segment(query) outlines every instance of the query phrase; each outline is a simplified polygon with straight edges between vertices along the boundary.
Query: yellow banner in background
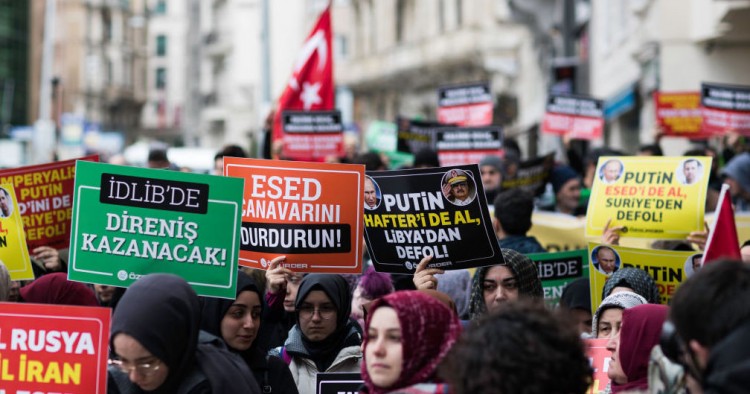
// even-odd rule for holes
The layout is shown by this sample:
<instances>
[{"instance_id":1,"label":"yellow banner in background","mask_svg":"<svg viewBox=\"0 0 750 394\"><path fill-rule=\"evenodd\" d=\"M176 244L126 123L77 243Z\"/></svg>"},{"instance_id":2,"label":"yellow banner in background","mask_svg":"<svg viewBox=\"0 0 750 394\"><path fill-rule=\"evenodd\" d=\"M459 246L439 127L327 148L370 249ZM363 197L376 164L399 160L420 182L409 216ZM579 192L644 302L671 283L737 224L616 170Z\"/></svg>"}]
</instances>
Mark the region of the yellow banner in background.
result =
<instances>
[{"instance_id":1,"label":"yellow banner in background","mask_svg":"<svg viewBox=\"0 0 750 394\"><path fill-rule=\"evenodd\" d=\"M600 157L587 212L585 236L590 237L600 237L607 222L611 219L611 226L625 226L620 236L661 239L684 239L690 232L703 229L704 211L711 157L652 157L635 156L631 157Z\"/></svg>"},{"instance_id":2,"label":"yellow banner in background","mask_svg":"<svg viewBox=\"0 0 750 394\"><path fill-rule=\"evenodd\" d=\"M740 246L746 241L750 240L750 213L746 212L740 213L735 213L735 223L737 230L738 235L738 239ZM712 227L714 226L715 218L715 212L705 214L705 221Z\"/></svg>"},{"instance_id":3,"label":"yellow banner in background","mask_svg":"<svg viewBox=\"0 0 750 394\"><path fill-rule=\"evenodd\" d=\"M598 253L602 253L600 249L609 248L615 252L615 266L617 270L626 267L638 268L648 273L655 281L659 291L662 304L670 304L673 296L680 284L694 273L693 267L694 257L703 257L700 251L673 251L640 249L608 245L601 245L593 242L588 244L589 256L589 273L591 289L592 314L602 301L602 291L610 275L605 274L599 263Z\"/></svg>"},{"instance_id":4,"label":"yellow banner in background","mask_svg":"<svg viewBox=\"0 0 750 394\"><path fill-rule=\"evenodd\" d=\"M16 195L12 184L0 184L0 259L8 269L11 280L30 280L34 279L34 275L26 242L24 229L17 203Z\"/></svg>"}]
</instances>

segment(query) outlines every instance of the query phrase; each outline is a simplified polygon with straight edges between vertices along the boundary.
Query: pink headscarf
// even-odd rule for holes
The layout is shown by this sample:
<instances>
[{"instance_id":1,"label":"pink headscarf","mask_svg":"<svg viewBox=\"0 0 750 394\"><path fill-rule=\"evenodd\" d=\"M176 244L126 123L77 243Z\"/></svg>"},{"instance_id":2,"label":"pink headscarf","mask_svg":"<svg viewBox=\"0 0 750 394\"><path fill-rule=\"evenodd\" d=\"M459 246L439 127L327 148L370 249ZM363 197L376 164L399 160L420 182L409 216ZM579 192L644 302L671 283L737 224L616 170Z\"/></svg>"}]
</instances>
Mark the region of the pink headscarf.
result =
<instances>
[{"instance_id":1,"label":"pink headscarf","mask_svg":"<svg viewBox=\"0 0 750 394\"><path fill-rule=\"evenodd\" d=\"M659 342L661 332L668 313L668 307L663 305L646 304L623 310L622 325L620 333L619 358L623 371L629 380L626 384L618 385L612 382L611 388L613 393L631 390L648 388L648 366L651 351Z\"/></svg>"},{"instance_id":2,"label":"pink headscarf","mask_svg":"<svg viewBox=\"0 0 750 394\"><path fill-rule=\"evenodd\" d=\"M366 321L364 342L366 350L368 343L367 333L371 319L376 309L383 306L390 306L396 311L401 328L403 365L400 376L394 384L387 388L381 388L374 385L367 372L367 358L366 351L361 367L361 371L368 393L377 394L386 393L401 388L433 380L438 365L459 337L461 330L461 325L457 316L442 302L430 296L417 291L396 291L372 302Z\"/></svg>"},{"instance_id":3,"label":"pink headscarf","mask_svg":"<svg viewBox=\"0 0 750 394\"><path fill-rule=\"evenodd\" d=\"M20 289L20 295L25 302L36 303L66 305L93 306L99 306L94 292L84 284L76 282L68 281L66 273L50 273L42 276Z\"/></svg>"}]
</instances>

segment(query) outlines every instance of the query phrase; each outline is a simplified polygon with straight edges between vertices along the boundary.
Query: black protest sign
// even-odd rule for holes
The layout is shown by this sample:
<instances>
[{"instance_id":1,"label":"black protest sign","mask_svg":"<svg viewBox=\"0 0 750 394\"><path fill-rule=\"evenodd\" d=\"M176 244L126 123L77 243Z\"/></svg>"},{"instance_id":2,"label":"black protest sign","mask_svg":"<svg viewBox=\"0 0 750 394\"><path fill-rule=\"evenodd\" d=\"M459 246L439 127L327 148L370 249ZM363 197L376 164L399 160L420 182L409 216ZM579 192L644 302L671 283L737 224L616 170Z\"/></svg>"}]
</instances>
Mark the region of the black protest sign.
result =
<instances>
[{"instance_id":1,"label":"black protest sign","mask_svg":"<svg viewBox=\"0 0 750 394\"><path fill-rule=\"evenodd\" d=\"M282 120L283 128L285 133L337 133L343 132L343 128L340 111L284 111L282 114Z\"/></svg>"},{"instance_id":2,"label":"black protest sign","mask_svg":"<svg viewBox=\"0 0 750 394\"><path fill-rule=\"evenodd\" d=\"M316 394L355 394L359 393L359 388L365 383L359 373L316 373Z\"/></svg>"},{"instance_id":3,"label":"black protest sign","mask_svg":"<svg viewBox=\"0 0 750 394\"><path fill-rule=\"evenodd\" d=\"M703 117L702 128L703 133L720 135L725 133L731 131L746 135L750 135L750 86L744 86L709 83L702 83L701 96L701 101Z\"/></svg>"},{"instance_id":4,"label":"black protest sign","mask_svg":"<svg viewBox=\"0 0 750 394\"><path fill-rule=\"evenodd\" d=\"M435 130L443 125L434 121L422 121L399 117L396 122L398 128L397 151L401 152L414 154L425 148L434 149L435 141Z\"/></svg>"},{"instance_id":5,"label":"black protest sign","mask_svg":"<svg viewBox=\"0 0 750 394\"><path fill-rule=\"evenodd\" d=\"M380 272L413 273L420 260L428 255L434 256L428 267L447 269L459 269L500 264L504 262L492 226L478 166L473 165L367 173L379 198L375 207L365 210L365 238L369 252L376 270Z\"/></svg>"},{"instance_id":6,"label":"black protest sign","mask_svg":"<svg viewBox=\"0 0 750 394\"><path fill-rule=\"evenodd\" d=\"M494 155L500 156L503 135L501 127L446 127L436 130L436 148L441 166L448 166L477 163L481 161L485 156Z\"/></svg>"},{"instance_id":7,"label":"black protest sign","mask_svg":"<svg viewBox=\"0 0 750 394\"><path fill-rule=\"evenodd\" d=\"M515 177L502 180L502 189L505 190L515 188L522 188L538 196L544 193L545 187L550 175L551 171L554 166L554 152L547 155L525 161L519 164L519 167Z\"/></svg>"}]
</instances>

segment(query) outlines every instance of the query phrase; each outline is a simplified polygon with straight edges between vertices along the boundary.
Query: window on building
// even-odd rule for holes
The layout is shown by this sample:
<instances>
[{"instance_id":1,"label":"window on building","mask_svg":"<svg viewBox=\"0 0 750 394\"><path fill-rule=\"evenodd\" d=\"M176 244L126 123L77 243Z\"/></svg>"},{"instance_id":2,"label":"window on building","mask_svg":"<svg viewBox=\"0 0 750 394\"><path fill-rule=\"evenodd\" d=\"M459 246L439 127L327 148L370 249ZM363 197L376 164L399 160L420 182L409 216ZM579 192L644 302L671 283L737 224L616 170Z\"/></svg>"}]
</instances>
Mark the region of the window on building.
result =
<instances>
[{"instance_id":1,"label":"window on building","mask_svg":"<svg viewBox=\"0 0 750 394\"><path fill-rule=\"evenodd\" d=\"M347 43L348 45L347 37L343 35L339 34L335 34L334 45L334 53L336 59L346 59L348 55L348 50Z\"/></svg>"},{"instance_id":2,"label":"window on building","mask_svg":"<svg viewBox=\"0 0 750 394\"><path fill-rule=\"evenodd\" d=\"M166 0L158 0L153 10L154 14L162 15L166 14L167 10L167 7Z\"/></svg>"},{"instance_id":3,"label":"window on building","mask_svg":"<svg viewBox=\"0 0 750 394\"><path fill-rule=\"evenodd\" d=\"M159 56L165 56L167 52L167 36L165 35L158 35L156 38L156 55Z\"/></svg>"},{"instance_id":4,"label":"window on building","mask_svg":"<svg viewBox=\"0 0 750 394\"><path fill-rule=\"evenodd\" d=\"M105 63L106 83L111 86L114 82L114 75L113 64L111 60L106 58Z\"/></svg>"},{"instance_id":5,"label":"window on building","mask_svg":"<svg viewBox=\"0 0 750 394\"><path fill-rule=\"evenodd\" d=\"M160 67L156 69L156 82L155 87L158 89L162 89L166 88L166 84L167 72L166 68Z\"/></svg>"}]
</instances>

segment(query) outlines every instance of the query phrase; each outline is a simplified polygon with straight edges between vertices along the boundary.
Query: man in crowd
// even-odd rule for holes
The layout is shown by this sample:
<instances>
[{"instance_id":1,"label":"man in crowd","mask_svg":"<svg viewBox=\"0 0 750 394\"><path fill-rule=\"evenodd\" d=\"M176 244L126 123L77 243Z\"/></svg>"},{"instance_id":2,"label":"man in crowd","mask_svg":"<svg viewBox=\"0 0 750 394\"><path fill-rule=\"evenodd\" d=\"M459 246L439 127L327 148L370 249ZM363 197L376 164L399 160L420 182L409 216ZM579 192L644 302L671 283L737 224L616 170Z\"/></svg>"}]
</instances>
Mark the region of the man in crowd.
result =
<instances>
[{"instance_id":1,"label":"man in crowd","mask_svg":"<svg viewBox=\"0 0 750 394\"><path fill-rule=\"evenodd\" d=\"M555 196L555 202L554 211L568 215L579 216L585 215L587 209L580 204L581 196L581 180L578 174L570 166L558 166L551 171L550 180Z\"/></svg>"},{"instance_id":2,"label":"man in crowd","mask_svg":"<svg viewBox=\"0 0 750 394\"><path fill-rule=\"evenodd\" d=\"M693 379L692 384L701 384L705 393L745 393L750 384L750 305L747 301L750 297L750 267L738 261L728 260L720 260L704 267L680 286L672 301L670 318L674 325L675 333L662 340L662 351L673 360L685 366L688 373Z\"/></svg>"},{"instance_id":3,"label":"man in crowd","mask_svg":"<svg viewBox=\"0 0 750 394\"><path fill-rule=\"evenodd\" d=\"M730 188L729 192L736 212L746 212L750 211L750 152L746 152L735 156L729 161L726 166L721 172L724 178L724 182L729 184Z\"/></svg>"},{"instance_id":4,"label":"man in crowd","mask_svg":"<svg viewBox=\"0 0 750 394\"><path fill-rule=\"evenodd\" d=\"M513 249L521 254L547 252L534 237L526 236L532 225L531 219L534 206L533 195L527 191L518 188L514 188L502 192L498 194L494 201L494 215L493 226L501 248Z\"/></svg>"},{"instance_id":5,"label":"man in crowd","mask_svg":"<svg viewBox=\"0 0 750 394\"><path fill-rule=\"evenodd\" d=\"M483 158L479 163L483 186L488 202L493 201L495 197L500 190L503 178L503 161L499 156L489 155Z\"/></svg>"}]
</instances>

